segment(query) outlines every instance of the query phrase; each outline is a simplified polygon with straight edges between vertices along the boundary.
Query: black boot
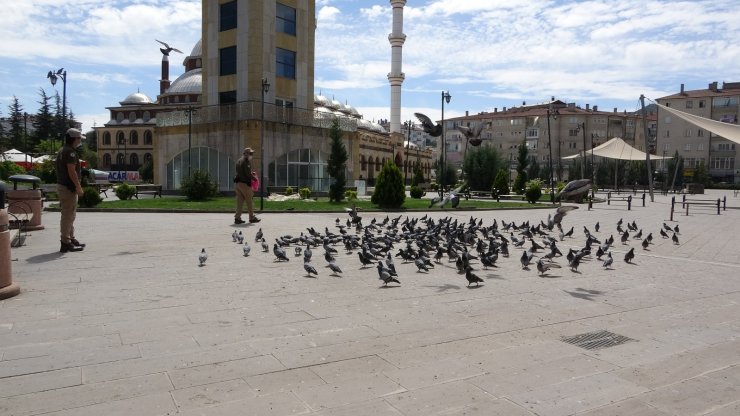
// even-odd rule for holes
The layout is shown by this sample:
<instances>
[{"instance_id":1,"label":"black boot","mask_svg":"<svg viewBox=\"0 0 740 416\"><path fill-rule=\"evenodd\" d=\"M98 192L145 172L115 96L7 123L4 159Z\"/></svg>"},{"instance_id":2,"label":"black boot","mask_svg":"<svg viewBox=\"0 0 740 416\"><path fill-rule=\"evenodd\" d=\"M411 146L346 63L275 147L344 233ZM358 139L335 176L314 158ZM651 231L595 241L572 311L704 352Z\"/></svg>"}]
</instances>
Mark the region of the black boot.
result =
<instances>
[{"instance_id":1,"label":"black boot","mask_svg":"<svg viewBox=\"0 0 740 416\"><path fill-rule=\"evenodd\" d=\"M60 251L61 253L72 252L82 251L85 249L82 247L78 247L74 245L71 243L66 243L62 241L61 242L61 246Z\"/></svg>"},{"instance_id":2,"label":"black boot","mask_svg":"<svg viewBox=\"0 0 740 416\"><path fill-rule=\"evenodd\" d=\"M70 241L71 244L77 247L85 248L86 244L80 242L74 238L73 237Z\"/></svg>"}]
</instances>

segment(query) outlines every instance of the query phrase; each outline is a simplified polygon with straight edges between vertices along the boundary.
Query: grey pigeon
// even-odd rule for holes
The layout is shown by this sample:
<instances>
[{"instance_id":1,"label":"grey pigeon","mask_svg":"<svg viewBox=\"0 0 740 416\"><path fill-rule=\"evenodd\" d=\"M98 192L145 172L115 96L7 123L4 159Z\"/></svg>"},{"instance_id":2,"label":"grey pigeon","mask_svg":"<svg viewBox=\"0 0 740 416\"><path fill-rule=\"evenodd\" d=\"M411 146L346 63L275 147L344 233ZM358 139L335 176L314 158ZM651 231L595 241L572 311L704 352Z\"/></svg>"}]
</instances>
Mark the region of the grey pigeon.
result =
<instances>
[{"instance_id":1,"label":"grey pigeon","mask_svg":"<svg viewBox=\"0 0 740 416\"><path fill-rule=\"evenodd\" d=\"M675 245L680 245L679 240L675 231L672 236L672 240Z\"/></svg>"},{"instance_id":2,"label":"grey pigeon","mask_svg":"<svg viewBox=\"0 0 740 416\"><path fill-rule=\"evenodd\" d=\"M630 250L625 254L624 261L628 263L631 263L635 256L634 252L634 248L630 248Z\"/></svg>"},{"instance_id":3,"label":"grey pigeon","mask_svg":"<svg viewBox=\"0 0 740 416\"><path fill-rule=\"evenodd\" d=\"M269 246L266 242L264 238L261 238L261 247L263 252L268 252L269 250Z\"/></svg>"},{"instance_id":4,"label":"grey pigeon","mask_svg":"<svg viewBox=\"0 0 740 416\"><path fill-rule=\"evenodd\" d=\"M318 276L317 269L316 271L315 267L308 262L304 262L304 269L307 273L308 278L309 277L313 274L317 276Z\"/></svg>"},{"instance_id":5,"label":"grey pigeon","mask_svg":"<svg viewBox=\"0 0 740 416\"><path fill-rule=\"evenodd\" d=\"M476 283L476 286L479 286L479 283L483 283L485 281L476 275L476 274L472 273L472 269L469 267L467 267L465 272L466 276L466 280L468 281L468 286L473 283Z\"/></svg>"},{"instance_id":6,"label":"grey pigeon","mask_svg":"<svg viewBox=\"0 0 740 416\"><path fill-rule=\"evenodd\" d=\"M245 242L243 246L243 253L244 257L250 256L249 255L251 251L251 248L248 243Z\"/></svg>"},{"instance_id":7,"label":"grey pigeon","mask_svg":"<svg viewBox=\"0 0 740 416\"><path fill-rule=\"evenodd\" d=\"M238 235L237 230L234 230L232 234L232 242L237 242L237 239Z\"/></svg>"},{"instance_id":8,"label":"grey pigeon","mask_svg":"<svg viewBox=\"0 0 740 416\"><path fill-rule=\"evenodd\" d=\"M330 268L334 274L341 274L342 272L341 268L334 262L330 262L327 266L324 267L329 268Z\"/></svg>"},{"instance_id":9,"label":"grey pigeon","mask_svg":"<svg viewBox=\"0 0 740 416\"><path fill-rule=\"evenodd\" d=\"M259 228L258 231L255 236L255 242L260 242L263 237L263 233L261 228Z\"/></svg>"},{"instance_id":10,"label":"grey pigeon","mask_svg":"<svg viewBox=\"0 0 740 416\"><path fill-rule=\"evenodd\" d=\"M289 259L286 254L285 250L283 248L279 247L277 243L274 243L273 248L273 253L278 261L289 261Z\"/></svg>"},{"instance_id":11,"label":"grey pigeon","mask_svg":"<svg viewBox=\"0 0 740 416\"><path fill-rule=\"evenodd\" d=\"M555 263L551 262L544 262L543 260L539 259L536 264L537 268L538 271L540 276L544 276L551 268L560 268L561 266Z\"/></svg>"},{"instance_id":12,"label":"grey pigeon","mask_svg":"<svg viewBox=\"0 0 740 416\"><path fill-rule=\"evenodd\" d=\"M613 263L613 259L610 251L608 254L607 252L607 257L604 261L603 263L603 267L606 269L609 269Z\"/></svg>"},{"instance_id":13,"label":"grey pigeon","mask_svg":"<svg viewBox=\"0 0 740 416\"><path fill-rule=\"evenodd\" d=\"M383 268L383 264L382 262L378 262L377 269L378 269L379 279L383 281L384 282L384 286L390 283L394 282L400 284L400 281L399 281L393 277Z\"/></svg>"},{"instance_id":14,"label":"grey pigeon","mask_svg":"<svg viewBox=\"0 0 740 416\"><path fill-rule=\"evenodd\" d=\"M202 248L198 258L199 262L199 266L204 266L208 258L208 256L205 250L205 248Z\"/></svg>"}]
</instances>

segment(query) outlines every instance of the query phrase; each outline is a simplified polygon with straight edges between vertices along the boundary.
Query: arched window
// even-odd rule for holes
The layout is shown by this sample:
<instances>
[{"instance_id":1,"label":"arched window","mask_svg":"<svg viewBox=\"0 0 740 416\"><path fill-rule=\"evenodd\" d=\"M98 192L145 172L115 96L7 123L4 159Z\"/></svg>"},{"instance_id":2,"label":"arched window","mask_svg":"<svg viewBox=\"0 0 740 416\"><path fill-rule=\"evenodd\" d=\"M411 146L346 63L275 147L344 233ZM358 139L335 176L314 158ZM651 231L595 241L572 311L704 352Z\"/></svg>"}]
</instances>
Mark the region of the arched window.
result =
<instances>
[{"instance_id":1,"label":"arched window","mask_svg":"<svg viewBox=\"0 0 740 416\"><path fill-rule=\"evenodd\" d=\"M379 171L382 165L380 160L377 156L375 159L375 171Z\"/></svg>"},{"instance_id":2,"label":"arched window","mask_svg":"<svg viewBox=\"0 0 740 416\"><path fill-rule=\"evenodd\" d=\"M150 130L146 130L144 133L144 145L152 145L152 133Z\"/></svg>"},{"instance_id":3,"label":"arched window","mask_svg":"<svg viewBox=\"0 0 740 416\"><path fill-rule=\"evenodd\" d=\"M128 118L130 122L134 122L136 119L136 113L134 112L130 112Z\"/></svg>"},{"instance_id":4,"label":"arched window","mask_svg":"<svg viewBox=\"0 0 740 416\"><path fill-rule=\"evenodd\" d=\"M143 116L143 121L147 122L151 119L150 112L148 111L144 111Z\"/></svg>"},{"instance_id":5,"label":"arched window","mask_svg":"<svg viewBox=\"0 0 740 416\"><path fill-rule=\"evenodd\" d=\"M111 133L106 131L103 135L103 145L110 145L111 143Z\"/></svg>"},{"instance_id":6,"label":"arched window","mask_svg":"<svg viewBox=\"0 0 740 416\"><path fill-rule=\"evenodd\" d=\"M119 124L120 123L124 120L124 116L122 112L121 114L120 112L116 114L116 120Z\"/></svg>"},{"instance_id":7,"label":"arched window","mask_svg":"<svg viewBox=\"0 0 740 416\"><path fill-rule=\"evenodd\" d=\"M117 145L121 146L125 145L125 135L123 131L118 131L116 135L117 139Z\"/></svg>"},{"instance_id":8,"label":"arched window","mask_svg":"<svg viewBox=\"0 0 740 416\"><path fill-rule=\"evenodd\" d=\"M103 167L106 168L110 168L112 160L111 156L109 153L105 153L103 156ZM108 139L110 140L110 135L108 135Z\"/></svg>"},{"instance_id":9,"label":"arched window","mask_svg":"<svg viewBox=\"0 0 740 416\"><path fill-rule=\"evenodd\" d=\"M124 164L125 159L123 154L122 153L118 153L116 157L116 161L117 169L119 170L123 170L125 169Z\"/></svg>"},{"instance_id":10,"label":"arched window","mask_svg":"<svg viewBox=\"0 0 740 416\"><path fill-rule=\"evenodd\" d=\"M144 162L152 160L152 156L151 153L145 153L144 156Z\"/></svg>"},{"instance_id":11,"label":"arched window","mask_svg":"<svg viewBox=\"0 0 740 416\"><path fill-rule=\"evenodd\" d=\"M132 145L138 145L138 132L136 131L131 131L130 133L129 144Z\"/></svg>"},{"instance_id":12,"label":"arched window","mask_svg":"<svg viewBox=\"0 0 740 416\"><path fill-rule=\"evenodd\" d=\"M132 166L132 169L138 169L139 165L139 158L137 154L136 153L132 153L130 157L130 166Z\"/></svg>"},{"instance_id":13,"label":"arched window","mask_svg":"<svg viewBox=\"0 0 740 416\"><path fill-rule=\"evenodd\" d=\"M360 164L361 162L361 171L366 171L367 165L367 163L364 155L361 155Z\"/></svg>"}]
</instances>

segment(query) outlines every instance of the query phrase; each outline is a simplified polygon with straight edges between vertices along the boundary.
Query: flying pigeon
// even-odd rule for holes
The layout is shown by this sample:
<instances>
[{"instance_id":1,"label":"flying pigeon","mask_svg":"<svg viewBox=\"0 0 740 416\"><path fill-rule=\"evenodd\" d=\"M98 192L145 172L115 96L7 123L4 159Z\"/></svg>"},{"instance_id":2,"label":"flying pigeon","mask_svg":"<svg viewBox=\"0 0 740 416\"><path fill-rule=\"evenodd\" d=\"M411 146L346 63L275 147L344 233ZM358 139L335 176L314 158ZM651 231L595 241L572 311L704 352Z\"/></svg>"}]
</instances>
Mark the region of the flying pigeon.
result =
<instances>
[{"instance_id":1,"label":"flying pigeon","mask_svg":"<svg viewBox=\"0 0 740 416\"><path fill-rule=\"evenodd\" d=\"M165 46L165 48L160 48L160 51L164 54L162 55L169 56L170 51L174 51L182 54L183 52L175 48L170 46L166 43L155 39L157 42Z\"/></svg>"},{"instance_id":2,"label":"flying pigeon","mask_svg":"<svg viewBox=\"0 0 740 416\"><path fill-rule=\"evenodd\" d=\"M430 118L425 115L421 113L413 113L417 118L421 124L424 131L426 133L433 137L437 137L442 134L443 128L441 124L439 123L434 124Z\"/></svg>"},{"instance_id":3,"label":"flying pigeon","mask_svg":"<svg viewBox=\"0 0 740 416\"><path fill-rule=\"evenodd\" d=\"M457 126L456 128L465 136L468 143L472 146L477 147L482 143L482 139L480 138L484 125L483 123L479 123L474 127L472 128L464 126Z\"/></svg>"}]
</instances>

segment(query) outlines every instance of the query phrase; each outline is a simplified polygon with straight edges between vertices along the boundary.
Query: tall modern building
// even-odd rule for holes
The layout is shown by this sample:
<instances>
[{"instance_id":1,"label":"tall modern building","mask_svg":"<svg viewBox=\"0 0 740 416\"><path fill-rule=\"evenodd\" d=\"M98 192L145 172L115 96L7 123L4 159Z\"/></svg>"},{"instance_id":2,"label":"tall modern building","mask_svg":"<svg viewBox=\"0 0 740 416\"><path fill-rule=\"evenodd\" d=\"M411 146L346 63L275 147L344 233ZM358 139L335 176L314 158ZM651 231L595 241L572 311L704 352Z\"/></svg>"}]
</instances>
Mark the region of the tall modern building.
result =
<instances>
[{"instance_id":1,"label":"tall modern building","mask_svg":"<svg viewBox=\"0 0 740 416\"><path fill-rule=\"evenodd\" d=\"M740 166L736 163L737 152L735 143L669 114L659 108L658 113L657 154L671 156L677 153L683 158L684 176L691 178L696 167L703 163L713 178L720 181L735 182L740 180ZM679 93L659 98L656 102L680 111L723 122L737 124L740 116L740 82L724 83L720 86L717 82L711 82L706 89L692 90L685 90L682 83Z\"/></svg>"}]
</instances>

